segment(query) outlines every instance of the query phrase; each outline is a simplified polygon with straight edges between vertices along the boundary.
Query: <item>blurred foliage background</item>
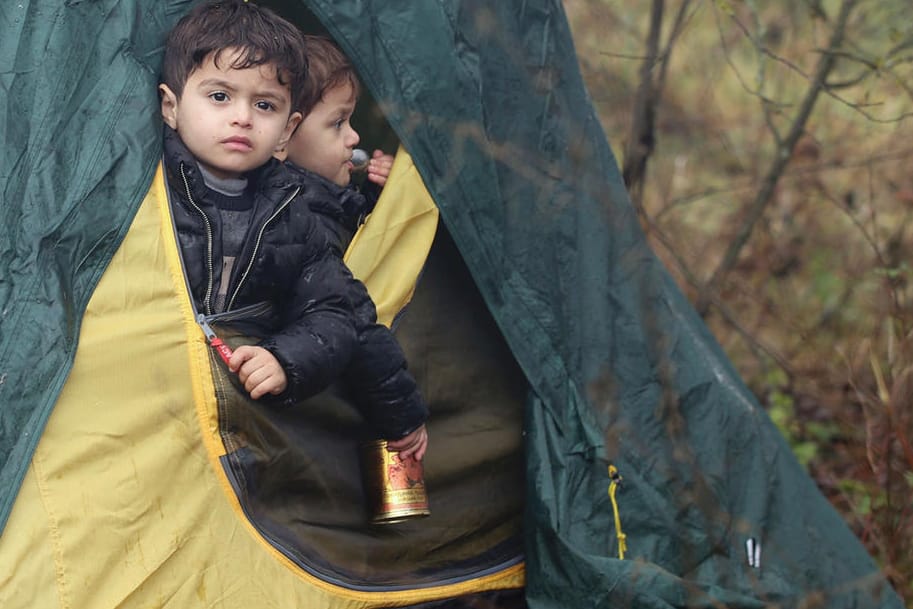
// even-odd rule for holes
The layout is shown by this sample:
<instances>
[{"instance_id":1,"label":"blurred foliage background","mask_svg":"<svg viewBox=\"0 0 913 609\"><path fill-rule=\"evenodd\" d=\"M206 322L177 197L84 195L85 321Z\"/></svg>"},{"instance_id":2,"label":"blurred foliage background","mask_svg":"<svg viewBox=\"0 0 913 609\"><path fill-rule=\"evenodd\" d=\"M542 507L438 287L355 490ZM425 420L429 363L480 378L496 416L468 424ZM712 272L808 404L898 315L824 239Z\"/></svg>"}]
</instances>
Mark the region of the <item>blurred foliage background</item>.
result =
<instances>
[{"instance_id":1,"label":"blurred foliage background","mask_svg":"<svg viewBox=\"0 0 913 609\"><path fill-rule=\"evenodd\" d=\"M651 244L700 313L820 487L872 553L907 604L913 609L913 300L911 256L913 224L913 3L909 0L650 0L564 0L585 80Z\"/></svg>"}]
</instances>

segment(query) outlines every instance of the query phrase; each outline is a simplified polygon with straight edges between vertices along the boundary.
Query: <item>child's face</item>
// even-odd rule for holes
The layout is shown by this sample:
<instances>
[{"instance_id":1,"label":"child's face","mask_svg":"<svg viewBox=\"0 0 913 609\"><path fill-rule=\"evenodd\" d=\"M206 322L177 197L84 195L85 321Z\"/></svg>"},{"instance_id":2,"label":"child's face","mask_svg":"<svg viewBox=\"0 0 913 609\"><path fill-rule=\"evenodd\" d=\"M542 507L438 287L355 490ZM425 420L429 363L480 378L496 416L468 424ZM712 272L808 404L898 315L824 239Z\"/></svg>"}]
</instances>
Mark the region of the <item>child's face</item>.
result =
<instances>
[{"instance_id":1,"label":"child's face","mask_svg":"<svg viewBox=\"0 0 913 609\"><path fill-rule=\"evenodd\" d=\"M347 185L350 180L352 151L359 141L359 136L349 123L356 101L352 86L347 83L328 90L321 100L305 118L290 140L288 147L288 160L341 186Z\"/></svg>"},{"instance_id":2,"label":"child's face","mask_svg":"<svg viewBox=\"0 0 913 609\"><path fill-rule=\"evenodd\" d=\"M275 66L269 64L243 69L236 69L231 66L238 54L238 50L228 49L222 52L218 68L212 54L189 76L180 99L165 85L159 85L162 96L161 108L164 121L178 132L183 142L201 165L217 177L235 178L264 164L276 150L284 146L301 117L300 113L290 113L290 89L278 81Z\"/></svg>"}]
</instances>

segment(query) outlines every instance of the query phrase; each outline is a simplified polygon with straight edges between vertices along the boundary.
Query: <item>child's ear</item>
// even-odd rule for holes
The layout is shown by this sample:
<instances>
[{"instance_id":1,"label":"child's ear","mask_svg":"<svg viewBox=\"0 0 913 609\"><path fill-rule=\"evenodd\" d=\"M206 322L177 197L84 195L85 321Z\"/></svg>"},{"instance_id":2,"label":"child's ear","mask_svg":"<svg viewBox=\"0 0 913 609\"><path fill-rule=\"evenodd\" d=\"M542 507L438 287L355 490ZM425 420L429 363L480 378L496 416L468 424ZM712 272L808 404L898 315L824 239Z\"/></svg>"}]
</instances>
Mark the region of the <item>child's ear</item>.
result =
<instances>
[{"instance_id":1,"label":"child's ear","mask_svg":"<svg viewBox=\"0 0 913 609\"><path fill-rule=\"evenodd\" d=\"M286 148L291 137L297 127L301 122L303 118L301 112L293 112L290 116L281 138L276 147L274 152L282 152Z\"/></svg>"},{"instance_id":2,"label":"child's ear","mask_svg":"<svg viewBox=\"0 0 913 609\"><path fill-rule=\"evenodd\" d=\"M177 97L171 89L166 84L159 84L159 92L161 96L161 112L164 122L173 129L177 130L177 108L178 102Z\"/></svg>"}]
</instances>

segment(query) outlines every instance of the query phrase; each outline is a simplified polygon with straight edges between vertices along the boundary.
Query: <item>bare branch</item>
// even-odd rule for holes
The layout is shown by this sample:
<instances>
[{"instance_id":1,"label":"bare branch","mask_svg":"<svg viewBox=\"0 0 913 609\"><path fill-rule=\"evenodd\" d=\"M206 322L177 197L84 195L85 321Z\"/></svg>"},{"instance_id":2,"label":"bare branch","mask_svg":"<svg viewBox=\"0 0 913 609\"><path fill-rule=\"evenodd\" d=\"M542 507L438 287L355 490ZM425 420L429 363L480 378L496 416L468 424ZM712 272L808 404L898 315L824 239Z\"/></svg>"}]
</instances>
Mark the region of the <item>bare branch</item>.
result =
<instances>
[{"instance_id":1,"label":"bare branch","mask_svg":"<svg viewBox=\"0 0 913 609\"><path fill-rule=\"evenodd\" d=\"M641 64L639 85L634 98L632 123L625 152L622 173L623 179L635 206L638 210L642 209L642 189L646 171L647 161L655 146L655 113L658 100L656 94L653 73L654 67L657 65L664 8L664 0L653 0L649 28L646 43L646 56Z\"/></svg>"},{"instance_id":2,"label":"bare branch","mask_svg":"<svg viewBox=\"0 0 913 609\"><path fill-rule=\"evenodd\" d=\"M663 49L660 54L661 58L660 74L657 79L656 90L660 98L664 88L670 62L671 52L676 42L683 31L686 23L691 17L688 13L690 6L691 0L683 0L680 6L669 35L669 37Z\"/></svg>"},{"instance_id":3,"label":"bare branch","mask_svg":"<svg viewBox=\"0 0 913 609\"><path fill-rule=\"evenodd\" d=\"M706 314L710 301L710 294L715 293L721 280L736 264L738 257L752 233L755 226L772 198L776 186L788 163L794 147L803 133L816 101L822 91L827 77L835 65L836 57L833 53L824 53L820 58L813 78L786 137L780 146L770 168L767 172L756 197L749 207L745 218L735 237L726 251L721 261L700 293L695 307L702 314ZM848 20L857 0L843 0L838 18L835 23L828 49L838 50L842 45Z\"/></svg>"}]
</instances>

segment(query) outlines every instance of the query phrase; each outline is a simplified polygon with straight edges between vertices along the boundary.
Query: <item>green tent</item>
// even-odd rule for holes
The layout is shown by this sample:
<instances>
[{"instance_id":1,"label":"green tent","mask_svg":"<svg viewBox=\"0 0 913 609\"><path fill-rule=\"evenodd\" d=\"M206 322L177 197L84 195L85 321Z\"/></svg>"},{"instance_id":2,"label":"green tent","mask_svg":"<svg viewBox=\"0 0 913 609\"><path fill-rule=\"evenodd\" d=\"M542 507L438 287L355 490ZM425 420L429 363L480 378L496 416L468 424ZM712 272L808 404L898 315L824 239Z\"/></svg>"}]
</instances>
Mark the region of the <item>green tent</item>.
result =
<instances>
[{"instance_id":1,"label":"green tent","mask_svg":"<svg viewBox=\"0 0 913 609\"><path fill-rule=\"evenodd\" d=\"M397 331L432 407L432 445L426 468L433 515L425 521L381 530L357 524L358 487L349 456L360 423L337 397L327 396L304 416L280 415L239 405L200 410L165 396L189 368L183 394L202 404L225 398L179 308L161 310L147 280L174 297L167 266L169 244L150 194L161 148L156 83L164 35L193 2L173 0L16 0L0 5L0 232L0 560L0 605L80 607L417 606L646 607L757 607L900 608L901 603L865 550L817 489L644 240L579 72L570 32L559 2L379 2L308 0L269 3L303 27L326 29L352 58L373 98L439 208L441 223L416 292ZM232 414L248 445L231 447L225 421L212 413ZM214 450L213 436L223 441L215 461L195 456L197 440ZM155 451L166 444L184 451L170 461ZM119 381L128 373L142 373L144 386ZM161 327L183 329L163 343ZM609 475L610 465L623 477L619 487Z\"/></svg>"}]
</instances>

